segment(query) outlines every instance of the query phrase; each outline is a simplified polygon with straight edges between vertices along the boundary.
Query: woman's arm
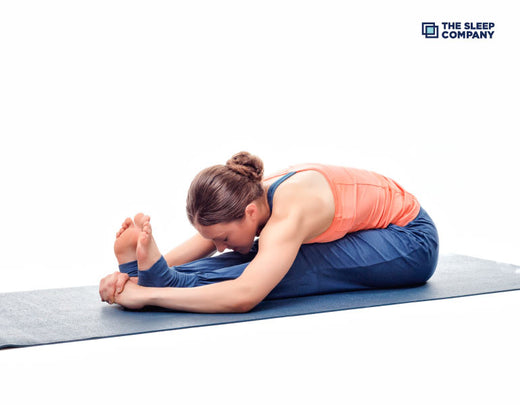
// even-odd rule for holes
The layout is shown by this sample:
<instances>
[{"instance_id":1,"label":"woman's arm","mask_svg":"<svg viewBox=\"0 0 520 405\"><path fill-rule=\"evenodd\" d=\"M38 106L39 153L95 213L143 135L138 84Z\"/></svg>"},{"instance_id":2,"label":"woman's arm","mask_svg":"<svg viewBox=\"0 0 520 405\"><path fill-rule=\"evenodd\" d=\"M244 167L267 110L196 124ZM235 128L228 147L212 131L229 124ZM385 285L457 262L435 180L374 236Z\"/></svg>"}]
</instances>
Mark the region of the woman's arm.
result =
<instances>
[{"instance_id":1,"label":"woman's arm","mask_svg":"<svg viewBox=\"0 0 520 405\"><path fill-rule=\"evenodd\" d=\"M176 247L164 255L164 257L169 266L181 265L192 261L206 257L215 252L216 248L213 242L204 238L198 233L180 245Z\"/></svg>"},{"instance_id":2,"label":"woman's arm","mask_svg":"<svg viewBox=\"0 0 520 405\"><path fill-rule=\"evenodd\" d=\"M255 258L247 267L241 276L236 279L198 287L188 288L147 288L127 283L122 293L116 296L116 302L128 308L139 309L146 305L152 305L180 311L215 313L222 312L247 312L261 302L282 279L290 268L306 235L305 229L303 231L297 214L290 217L280 221L272 221L263 229L259 242L259 251Z\"/></svg>"},{"instance_id":3,"label":"woman's arm","mask_svg":"<svg viewBox=\"0 0 520 405\"><path fill-rule=\"evenodd\" d=\"M328 228L334 216L334 203L333 196L329 199L323 197L330 189L326 180L318 176L323 186L323 191L316 191L316 187L309 187L305 182L286 185L278 191L275 197L275 208L260 235L258 253L238 279L192 288L148 288L131 285L128 291L126 287L120 295L115 297L117 302L130 308L140 308L146 305L153 305L180 311L203 312L247 312L261 302L282 279L290 269L303 242L319 234Z\"/></svg>"}]
</instances>

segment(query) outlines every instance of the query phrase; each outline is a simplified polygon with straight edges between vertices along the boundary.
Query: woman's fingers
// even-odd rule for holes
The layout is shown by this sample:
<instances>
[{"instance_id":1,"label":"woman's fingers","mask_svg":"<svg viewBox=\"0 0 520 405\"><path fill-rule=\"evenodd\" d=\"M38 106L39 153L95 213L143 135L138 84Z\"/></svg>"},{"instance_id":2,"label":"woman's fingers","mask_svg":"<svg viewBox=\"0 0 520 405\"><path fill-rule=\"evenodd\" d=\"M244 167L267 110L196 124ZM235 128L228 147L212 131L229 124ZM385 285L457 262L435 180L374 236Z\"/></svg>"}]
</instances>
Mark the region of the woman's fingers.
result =
<instances>
[{"instance_id":1,"label":"woman's fingers","mask_svg":"<svg viewBox=\"0 0 520 405\"><path fill-rule=\"evenodd\" d=\"M102 300L107 302L111 305L114 301L114 298L116 289L116 285L118 274L123 274L118 272L109 275L102 279L100 283L99 293Z\"/></svg>"},{"instance_id":2,"label":"woman's fingers","mask_svg":"<svg viewBox=\"0 0 520 405\"><path fill-rule=\"evenodd\" d=\"M120 294L124 289L126 284L130 278L128 274L119 272L115 272L107 276L101 280L99 289L99 293L102 301L107 302L111 304L115 303L116 294Z\"/></svg>"},{"instance_id":3,"label":"woman's fingers","mask_svg":"<svg viewBox=\"0 0 520 405\"><path fill-rule=\"evenodd\" d=\"M107 293L108 289L107 286L111 275L105 277L101 280L99 290L100 296L102 301L107 301L108 294Z\"/></svg>"},{"instance_id":4,"label":"woman's fingers","mask_svg":"<svg viewBox=\"0 0 520 405\"><path fill-rule=\"evenodd\" d=\"M117 278L116 282L116 286L115 290L116 294L120 294L123 290L127 281L128 281L130 277L125 273L119 273L119 275Z\"/></svg>"},{"instance_id":5,"label":"woman's fingers","mask_svg":"<svg viewBox=\"0 0 520 405\"><path fill-rule=\"evenodd\" d=\"M100 282L99 289L99 293L102 301L106 301L106 286L107 280L109 276L105 276Z\"/></svg>"}]
</instances>

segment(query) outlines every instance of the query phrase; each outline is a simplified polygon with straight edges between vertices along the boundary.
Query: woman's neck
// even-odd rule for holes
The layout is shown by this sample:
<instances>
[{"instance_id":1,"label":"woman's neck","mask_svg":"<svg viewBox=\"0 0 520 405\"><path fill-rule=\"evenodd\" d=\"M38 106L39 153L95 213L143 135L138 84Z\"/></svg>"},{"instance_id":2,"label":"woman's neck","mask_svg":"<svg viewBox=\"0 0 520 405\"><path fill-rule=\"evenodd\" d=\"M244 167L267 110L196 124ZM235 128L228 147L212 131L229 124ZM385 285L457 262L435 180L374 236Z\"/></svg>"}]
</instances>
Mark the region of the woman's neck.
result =
<instances>
[{"instance_id":1,"label":"woman's neck","mask_svg":"<svg viewBox=\"0 0 520 405\"><path fill-rule=\"evenodd\" d=\"M271 215L271 210L268 203L267 196L267 190L265 190L264 195L255 201L258 209L258 222L257 237L268 221Z\"/></svg>"}]
</instances>

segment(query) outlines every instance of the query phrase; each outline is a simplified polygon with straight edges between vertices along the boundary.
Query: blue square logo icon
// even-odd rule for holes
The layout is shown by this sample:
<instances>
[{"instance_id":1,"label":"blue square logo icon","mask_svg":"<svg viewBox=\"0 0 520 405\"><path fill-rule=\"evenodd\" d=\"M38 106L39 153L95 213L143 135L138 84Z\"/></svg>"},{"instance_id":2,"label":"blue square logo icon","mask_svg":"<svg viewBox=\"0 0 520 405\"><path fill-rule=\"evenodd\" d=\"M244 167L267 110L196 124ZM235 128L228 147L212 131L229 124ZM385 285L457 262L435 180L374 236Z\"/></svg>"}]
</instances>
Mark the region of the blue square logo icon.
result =
<instances>
[{"instance_id":1,"label":"blue square logo icon","mask_svg":"<svg viewBox=\"0 0 520 405\"><path fill-rule=\"evenodd\" d=\"M424 35L426 39L427 38L438 38L438 25L432 22L423 22L422 25L422 35Z\"/></svg>"}]
</instances>

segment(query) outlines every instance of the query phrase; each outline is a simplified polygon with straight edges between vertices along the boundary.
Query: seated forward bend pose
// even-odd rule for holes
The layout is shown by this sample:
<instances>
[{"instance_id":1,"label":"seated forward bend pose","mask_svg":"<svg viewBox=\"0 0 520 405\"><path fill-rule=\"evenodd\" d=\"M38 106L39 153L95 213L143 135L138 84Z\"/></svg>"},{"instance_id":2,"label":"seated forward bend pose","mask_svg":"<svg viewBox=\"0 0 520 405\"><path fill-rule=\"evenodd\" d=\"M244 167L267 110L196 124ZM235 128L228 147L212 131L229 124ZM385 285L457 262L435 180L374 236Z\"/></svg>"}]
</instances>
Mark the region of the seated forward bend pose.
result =
<instances>
[{"instance_id":1,"label":"seated forward bend pose","mask_svg":"<svg viewBox=\"0 0 520 405\"><path fill-rule=\"evenodd\" d=\"M187 199L187 215L198 234L162 257L153 238L149 217L142 214L125 221L116 238L115 251L121 270L106 277L100 283L101 300L135 309L150 305L191 312L248 312L264 299L280 298L372 288L394 288L424 284L434 272L438 256L438 235L433 222L414 196L406 191L393 180L370 171L319 164L298 165L263 179L263 161L245 151L232 157L225 165L212 166L199 173L192 182ZM220 252L229 249L233 250L208 258L216 250Z\"/></svg>"}]
</instances>

